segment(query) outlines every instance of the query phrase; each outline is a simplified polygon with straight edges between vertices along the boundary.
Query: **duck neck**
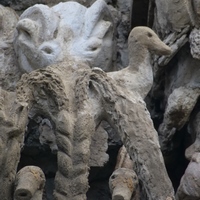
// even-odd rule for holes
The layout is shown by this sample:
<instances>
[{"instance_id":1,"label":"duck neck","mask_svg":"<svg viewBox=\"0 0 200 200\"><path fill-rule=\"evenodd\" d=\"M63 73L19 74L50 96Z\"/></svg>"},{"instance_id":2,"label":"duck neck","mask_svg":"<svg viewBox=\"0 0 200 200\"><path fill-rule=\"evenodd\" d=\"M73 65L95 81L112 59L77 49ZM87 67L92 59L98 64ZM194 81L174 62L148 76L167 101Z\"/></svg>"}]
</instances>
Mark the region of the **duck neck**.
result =
<instances>
[{"instance_id":1,"label":"duck neck","mask_svg":"<svg viewBox=\"0 0 200 200\"><path fill-rule=\"evenodd\" d=\"M129 53L130 58L129 62L129 66L127 69L130 73L135 74L137 78L136 77L137 83L137 90L144 99L152 87L153 81L153 72L151 62L151 58L150 53L146 48L139 46L134 46L134 48L132 48L130 54Z\"/></svg>"},{"instance_id":2,"label":"duck neck","mask_svg":"<svg viewBox=\"0 0 200 200\"><path fill-rule=\"evenodd\" d=\"M138 72L142 70L147 70L143 68L145 67L143 66L147 66L148 67L151 66L150 53L147 49L146 47L139 45L136 44L134 45L129 46L129 70L137 72L138 70ZM150 70L152 70L151 67L150 68Z\"/></svg>"}]
</instances>

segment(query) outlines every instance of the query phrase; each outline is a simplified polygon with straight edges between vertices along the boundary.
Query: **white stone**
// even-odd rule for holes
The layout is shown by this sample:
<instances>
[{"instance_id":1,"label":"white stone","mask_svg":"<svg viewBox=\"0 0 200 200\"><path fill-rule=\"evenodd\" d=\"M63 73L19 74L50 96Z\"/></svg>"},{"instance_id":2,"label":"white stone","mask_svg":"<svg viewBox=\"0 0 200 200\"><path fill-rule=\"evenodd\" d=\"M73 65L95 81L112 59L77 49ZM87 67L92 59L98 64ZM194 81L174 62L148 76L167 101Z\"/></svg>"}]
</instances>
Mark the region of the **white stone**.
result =
<instances>
[{"instance_id":1,"label":"white stone","mask_svg":"<svg viewBox=\"0 0 200 200\"><path fill-rule=\"evenodd\" d=\"M112 66L113 23L112 18L106 3L102 0L97 0L91 7L87 8L76 2L69 2L61 3L51 8L47 6L39 4L33 6L27 9L20 17L20 19L17 25L17 31L15 35L14 44L20 67L22 72L31 72L31 71L39 68L43 68L51 64L63 61L68 57L71 56L78 60L88 63L92 67L99 67L105 70L111 70Z\"/></svg>"}]
</instances>

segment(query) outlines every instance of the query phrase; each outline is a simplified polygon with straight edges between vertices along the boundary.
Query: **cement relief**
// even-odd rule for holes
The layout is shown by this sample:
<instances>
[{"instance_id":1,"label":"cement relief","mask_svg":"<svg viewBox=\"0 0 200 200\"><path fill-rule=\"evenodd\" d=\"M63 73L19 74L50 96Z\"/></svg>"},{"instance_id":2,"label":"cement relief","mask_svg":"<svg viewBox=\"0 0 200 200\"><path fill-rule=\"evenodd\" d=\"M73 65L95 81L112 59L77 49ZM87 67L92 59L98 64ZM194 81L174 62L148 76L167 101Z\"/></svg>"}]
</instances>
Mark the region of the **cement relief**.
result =
<instances>
[{"instance_id":1,"label":"cement relief","mask_svg":"<svg viewBox=\"0 0 200 200\"><path fill-rule=\"evenodd\" d=\"M158 16L156 29L162 38L166 38L164 44L158 37L155 32L146 27L137 27L129 34L129 66L114 73L112 59L113 54L114 26L112 17L107 5L104 1L98 0L88 8L75 2L66 2L50 7L38 4L25 10L16 23L16 28L13 44L19 65L21 80L17 79L12 86L2 85L3 89L16 91L18 102L23 105L28 105L29 111L26 115L26 119L33 120L38 116L42 116L42 121L36 123L40 134L38 138L41 144L48 144L53 152L57 152L58 160L58 167L55 180L55 188L54 195L55 199L86 199L86 194L88 187L88 166L102 165L109 159L105 153L107 146L105 145L107 138L103 130L96 131L101 121L105 120L116 129L130 156L137 166L136 173L142 185L141 190L146 199L158 199L167 200L175 198L173 188L166 172L156 132L144 101L153 84L153 77L159 77L159 70L154 74L152 68L152 53L164 55L155 60L156 65L170 65L173 58L177 58L176 69L166 72L170 81L166 81L165 94L164 98L165 104L163 121L159 125L158 131L162 151L173 149L170 142L176 132L182 129L186 123L190 120L199 97L198 76L198 23L191 19L191 14L187 13L191 8L179 1L170 1L164 8L172 13L170 16L165 16L166 12L159 8L165 1L156 1ZM99 164L97 154L91 159L89 151L93 152L92 140L97 141L103 156ZM46 132L51 132L51 141L46 138ZM190 35L188 44L188 32L195 26ZM191 55L187 54L190 43ZM103 136L97 139L96 133ZM12 168L16 169L17 161ZM18 81L17 91L14 89ZM198 15L199 11L192 11ZM48 123L41 123L47 119ZM178 19L182 19L178 25ZM2 43L2 47L6 45Z\"/></svg>"},{"instance_id":2,"label":"cement relief","mask_svg":"<svg viewBox=\"0 0 200 200\"><path fill-rule=\"evenodd\" d=\"M17 29L14 40L14 46L22 72L31 72L31 71L39 68L43 68L51 64L60 62L66 60L69 55L79 59L83 62L87 62L90 66L103 68L105 70L112 70L112 57L113 25L111 15L104 1L98 0L91 7L87 8L75 2L60 3L50 8L50 7L39 4L29 8L21 15L17 25Z\"/></svg>"}]
</instances>

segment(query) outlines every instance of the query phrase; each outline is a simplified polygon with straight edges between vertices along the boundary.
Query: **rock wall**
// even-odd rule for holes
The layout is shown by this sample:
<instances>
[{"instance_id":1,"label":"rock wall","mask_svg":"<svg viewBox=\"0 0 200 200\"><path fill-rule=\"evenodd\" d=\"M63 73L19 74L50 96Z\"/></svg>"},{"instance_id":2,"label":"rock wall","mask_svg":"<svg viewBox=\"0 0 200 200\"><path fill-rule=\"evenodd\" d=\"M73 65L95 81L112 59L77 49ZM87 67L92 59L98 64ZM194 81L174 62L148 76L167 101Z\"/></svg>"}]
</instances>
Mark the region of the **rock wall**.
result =
<instances>
[{"instance_id":1,"label":"rock wall","mask_svg":"<svg viewBox=\"0 0 200 200\"><path fill-rule=\"evenodd\" d=\"M176 199L185 199L195 200L199 198L199 185L195 178L199 176L198 165L199 161L198 154L200 149L199 136L199 57L199 22L200 4L198 0L171 1L159 0L89 0L65 1L61 4L59 0L34 0L30 1L22 0L8 1L0 0L0 35L0 73L1 99L1 124L2 129L1 140L1 180L2 190L0 195L1 199L9 200L13 199L15 175L17 171L28 165L36 165L42 169L46 177L46 182L42 198L40 193L38 198L53 199L53 189L55 199L86 199L88 167L91 167L89 181L91 188L87 194L87 199L112 199L108 186L108 179L114 171L118 149L124 143L131 158L135 164L135 170L139 179L139 190L138 199L158 199L169 200L174 199L173 189L177 191ZM144 74L134 73L130 75L126 67L136 63L128 49L128 37L131 29L136 26L149 26L171 49L171 55L149 55L153 70L152 76L149 72L141 82L131 81L138 79L133 76L141 78ZM150 87L153 80L152 88L145 100L146 104L142 100L146 95L142 94L137 88L146 83ZM155 169L161 170L162 182L157 176ZM67 61L68 72L59 63ZM151 115L153 126L147 111L142 112L146 105ZM173 185L172 190L165 168ZM151 141L152 145L144 142L145 138ZM136 123L138 119L143 122L143 126ZM108 121L102 123L99 116L104 116L102 119ZM137 60L141 59L146 53L138 56ZM146 132L155 136L148 138ZM125 116L132 116L133 122ZM44 69L53 64L54 68ZM63 109L64 105L72 110ZM138 45L136 53L141 51ZM90 67L94 67L94 71L90 72ZM104 73L96 66L109 73ZM87 72L78 69L83 67ZM150 155L147 148L152 149ZM148 175L150 171L152 175L150 179ZM62 182L68 183L63 187ZM89 134L95 132L94 137ZM73 146L80 146L76 150ZM69 186L75 190L68 190ZM156 181L161 183L155 186ZM17 200L21 198L18 194ZM74 126L75 121L78 125ZM141 137L143 142L140 144ZM79 186L80 191L76 190ZM49 83L51 79L53 84ZM163 157L165 162L164 168Z\"/></svg>"}]
</instances>

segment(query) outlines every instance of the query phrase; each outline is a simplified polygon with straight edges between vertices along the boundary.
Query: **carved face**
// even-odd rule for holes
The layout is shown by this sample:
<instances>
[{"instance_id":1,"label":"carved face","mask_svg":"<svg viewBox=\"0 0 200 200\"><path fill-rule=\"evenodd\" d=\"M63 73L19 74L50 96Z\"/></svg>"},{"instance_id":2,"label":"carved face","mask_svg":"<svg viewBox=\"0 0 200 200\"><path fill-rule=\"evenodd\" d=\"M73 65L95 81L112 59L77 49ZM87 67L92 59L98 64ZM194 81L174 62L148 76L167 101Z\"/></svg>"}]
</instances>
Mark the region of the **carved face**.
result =
<instances>
[{"instance_id":1,"label":"carved face","mask_svg":"<svg viewBox=\"0 0 200 200\"><path fill-rule=\"evenodd\" d=\"M101 0L97 0L89 9L75 2L71 2L61 3L51 8L43 5L36 5L26 10L21 16L17 26L17 30L15 37L14 44L20 67L23 72L30 72L35 69L42 68L54 63L66 60L68 56L74 57L76 59L86 62L88 62L91 67L100 67L106 70L106 69L110 67L112 60L112 51L113 33L111 17L105 2Z\"/></svg>"},{"instance_id":2,"label":"carved face","mask_svg":"<svg viewBox=\"0 0 200 200\"><path fill-rule=\"evenodd\" d=\"M14 45L15 51L18 57L20 68L23 72L31 72L32 70L45 67L55 62L58 58L61 52L61 50L59 38L57 38L57 30L59 22L58 17L54 12L44 5L38 5L31 7L24 12L21 16L16 28L17 29L14 40Z\"/></svg>"},{"instance_id":3,"label":"carved face","mask_svg":"<svg viewBox=\"0 0 200 200\"><path fill-rule=\"evenodd\" d=\"M116 199L115 200L119 199L130 200L132 196L132 194L136 192L138 185L138 180L137 176L134 171L126 168L120 168L116 170L115 170L111 176L109 180L109 186L112 193L112 199Z\"/></svg>"}]
</instances>

